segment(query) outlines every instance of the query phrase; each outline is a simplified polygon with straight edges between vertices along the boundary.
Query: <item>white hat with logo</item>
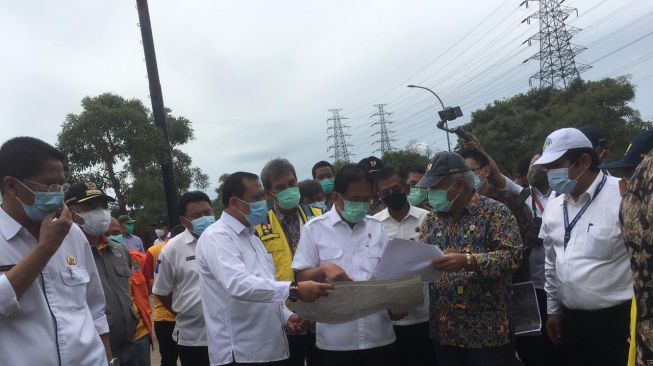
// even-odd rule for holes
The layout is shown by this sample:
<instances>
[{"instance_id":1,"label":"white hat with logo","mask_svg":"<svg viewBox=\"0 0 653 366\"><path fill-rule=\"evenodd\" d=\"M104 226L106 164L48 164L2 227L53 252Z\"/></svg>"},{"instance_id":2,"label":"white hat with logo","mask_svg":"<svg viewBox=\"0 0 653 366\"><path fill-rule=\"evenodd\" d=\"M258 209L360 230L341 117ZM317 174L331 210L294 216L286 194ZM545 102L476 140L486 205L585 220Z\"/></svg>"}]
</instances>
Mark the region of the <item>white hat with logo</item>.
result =
<instances>
[{"instance_id":1,"label":"white hat with logo","mask_svg":"<svg viewBox=\"0 0 653 366\"><path fill-rule=\"evenodd\" d=\"M590 141L582 132L575 128L562 128L551 133L546 139L543 148L543 152L541 157L532 164L535 165L543 165L551 163L562 157L568 150L580 148L587 148L592 149L592 144Z\"/></svg>"}]
</instances>

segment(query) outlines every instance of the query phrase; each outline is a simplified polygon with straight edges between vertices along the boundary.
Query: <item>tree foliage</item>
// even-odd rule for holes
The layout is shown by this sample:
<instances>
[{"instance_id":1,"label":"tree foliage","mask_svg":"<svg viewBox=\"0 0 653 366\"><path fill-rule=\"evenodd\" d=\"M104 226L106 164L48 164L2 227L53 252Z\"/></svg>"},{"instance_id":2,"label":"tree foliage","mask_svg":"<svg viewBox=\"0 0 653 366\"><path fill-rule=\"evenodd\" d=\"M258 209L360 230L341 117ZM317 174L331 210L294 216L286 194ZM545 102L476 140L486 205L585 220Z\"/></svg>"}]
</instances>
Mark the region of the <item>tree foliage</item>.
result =
<instances>
[{"instance_id":1,"label":"tree foliage","mask_svg":"<svg viewBox=\"0 0 653 366\"><path fill-rule=\"evenodd\" d=\"M213 202L213 207L216 217L220 217L225 207L224 206L222 202L222 194L223 186L226 180L229 178L230 174L223 174L219 177L219 181L218 186L215 190L217 197Z\"/></svg>"},{"instance_id":2,"label":"tree foliage","mask_svg":"<svg viewBox=\"0 0 653 366\"><path fill-rule=\"evenodd\" d=\"M384 166L391 166L396 168L400 168L407 169L416 166L421 166L426 167L429 162L429 158L423 155L413 151L407 150L400 150L396 151L386 152L383 154L382 159Z\"/></svg>"},{"instance_id":3,"label":"tree foliage","mask_svg":"<svg viewBox=\"0 0 653 366\"><path fill-rule=\"evenodd\" d=\"M635 89L626 76L615 79L606 78L598 81L575 80L567 89L534 89L507 99L496 101L485 108L473 112L471 122L463 128L479 138L484 148L497 162L503 170L513 174L516 170L519 160L540 151L547 135L559 128L589 125L601 127L605 132L613 158L621 157L633 137L641 131L651 127L651 123L643 121L638 111L629 106L635 96ZM462 148L462 142L458 141L457 149Z\"/></svg>"},{"instance_id":4,"label":"tree foliage","mask_svg":"<svg viewBox=\"0 0 653 366\"><path fill-rule=\"evenodd\" d=\"M126 213L128 207L142 210L144 217L150 220L165 213L166 209L161 170L161 159L167 155L162 132L154 124L148 110L139 99L127 99L111 93L105 93L95 97L85 97L81 104L83 109L81 113L67 115L58 136L58 147L68 156L71 181L91 180L104 189L110 189L115 196L120 213ZM180 146L194 139L191 122L183 117L173 117L167 109L167 124L172 151L173 165L178 193L188 190L192 186L205 190L209 184L208 176L196 167L192 167L192 161L189 155L180 150Z\"/></svg>"}]
</instances>

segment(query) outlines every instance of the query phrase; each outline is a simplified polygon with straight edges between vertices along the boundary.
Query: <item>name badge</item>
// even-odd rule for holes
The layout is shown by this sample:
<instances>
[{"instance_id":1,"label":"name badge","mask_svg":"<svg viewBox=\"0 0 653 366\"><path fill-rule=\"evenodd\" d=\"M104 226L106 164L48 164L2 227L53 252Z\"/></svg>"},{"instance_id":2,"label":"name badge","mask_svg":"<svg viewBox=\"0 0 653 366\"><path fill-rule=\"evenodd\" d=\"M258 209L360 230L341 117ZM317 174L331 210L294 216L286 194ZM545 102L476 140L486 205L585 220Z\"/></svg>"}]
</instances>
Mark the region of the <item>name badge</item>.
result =
<instances>
[{"instance_id":1,"label":"name badge","mask_svg":"<svg viewBox=\"0 0 653 366\"><path fill-rule=\"evenodd\" d=\"M195 255L191 256L187 256L186 258L186 262L187 261L195 260Z\"/></svg>"}]
</instances>

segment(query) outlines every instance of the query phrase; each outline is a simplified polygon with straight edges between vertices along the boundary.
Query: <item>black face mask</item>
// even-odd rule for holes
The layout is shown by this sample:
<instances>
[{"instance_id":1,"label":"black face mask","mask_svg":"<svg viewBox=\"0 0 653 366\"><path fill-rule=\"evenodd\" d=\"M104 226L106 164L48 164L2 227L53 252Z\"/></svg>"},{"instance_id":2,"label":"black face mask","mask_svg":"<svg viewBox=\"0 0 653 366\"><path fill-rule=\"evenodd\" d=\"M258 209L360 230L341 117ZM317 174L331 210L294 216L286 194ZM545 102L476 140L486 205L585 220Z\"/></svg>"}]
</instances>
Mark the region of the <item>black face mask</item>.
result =
<instances>
[{"instance_id":1,"label":"black face mask","mask_svg":"<svg viewBox=\"0 0 653 366\"><path fill-rule=\"evenodd\" d=\"M385 194L382 198L382 202L386 204L389 209L393 211L397 211L401 209L407 202L407 198L405 194L401 192L392 192Z\"/></svg>"}]
</instances>

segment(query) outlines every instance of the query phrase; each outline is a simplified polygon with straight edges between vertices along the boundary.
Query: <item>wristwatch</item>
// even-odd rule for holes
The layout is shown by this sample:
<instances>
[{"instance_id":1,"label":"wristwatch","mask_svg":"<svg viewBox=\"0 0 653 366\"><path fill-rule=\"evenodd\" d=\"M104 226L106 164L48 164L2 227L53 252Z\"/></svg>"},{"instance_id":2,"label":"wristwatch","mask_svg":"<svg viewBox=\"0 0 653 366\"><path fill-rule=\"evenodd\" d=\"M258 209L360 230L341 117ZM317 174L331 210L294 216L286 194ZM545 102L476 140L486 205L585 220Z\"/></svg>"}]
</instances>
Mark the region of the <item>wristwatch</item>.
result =
<instances>
[{"instance_id":1,"label":"wristwatch","mask_svg":"<svg viewBox=\"0 0 653 366\"><path fill-rule=\"evenodd\" d=\"M119 366L119 360L116 358L114 358L110 360L108 364L110 366Z\"/></svg>"},{"instance_id":2,"label":"wristwatch","mask_svg":"<svg viewBox=\"0 0 653 366\"><path fill-rule=\"evenodd\" d=\"M299 290L298 285L296 281L292 281L290 284L289 289L289 294L288 299L292 302L296 302L298 299L299 294L298 293Z\"/></svg>"}]
</instances>

